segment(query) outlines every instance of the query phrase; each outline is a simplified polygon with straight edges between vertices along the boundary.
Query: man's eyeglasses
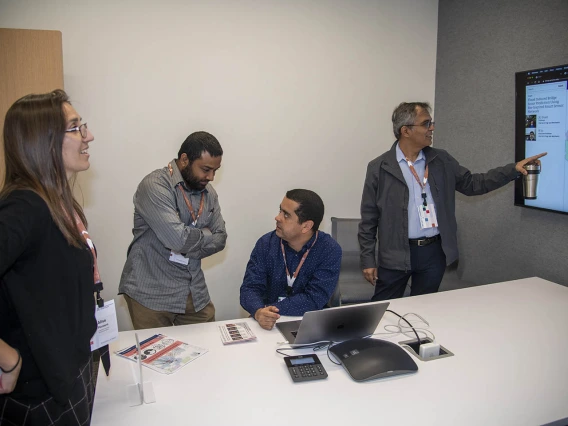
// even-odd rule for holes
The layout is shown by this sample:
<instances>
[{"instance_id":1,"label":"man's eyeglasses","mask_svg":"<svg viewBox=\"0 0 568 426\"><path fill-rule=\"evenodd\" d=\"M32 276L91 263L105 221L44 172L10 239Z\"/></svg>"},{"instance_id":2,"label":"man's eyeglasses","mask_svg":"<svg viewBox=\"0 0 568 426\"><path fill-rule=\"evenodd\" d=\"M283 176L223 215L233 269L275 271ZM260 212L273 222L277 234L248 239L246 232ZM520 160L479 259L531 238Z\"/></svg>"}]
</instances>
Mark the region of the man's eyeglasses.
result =
<instances>
[{"instance_id":1,"label":"man's eyeglasses","mask_svg":"<svg viewBox=\"0 0 568 426\"><path fill-rule=\"evenodd\" d=\"M420 124L409 124L404 126L408 127L421 126L427 129L427 130L431 128L431 127L435 125L435 122L432 120L428 120Z\"/></svg>"},{"instance_id":2,"label":"man's eyeglasses","mask_svg":"<svg viewBox=\"0 0 568 426\"><path fill-rule=\"evenodd\" d=\"M87 123L84 123L79 126L74 127L66 130L65 132L74 132L79 131L82 138L86 138L87 136Z\"/></svg>"}]
</instances>

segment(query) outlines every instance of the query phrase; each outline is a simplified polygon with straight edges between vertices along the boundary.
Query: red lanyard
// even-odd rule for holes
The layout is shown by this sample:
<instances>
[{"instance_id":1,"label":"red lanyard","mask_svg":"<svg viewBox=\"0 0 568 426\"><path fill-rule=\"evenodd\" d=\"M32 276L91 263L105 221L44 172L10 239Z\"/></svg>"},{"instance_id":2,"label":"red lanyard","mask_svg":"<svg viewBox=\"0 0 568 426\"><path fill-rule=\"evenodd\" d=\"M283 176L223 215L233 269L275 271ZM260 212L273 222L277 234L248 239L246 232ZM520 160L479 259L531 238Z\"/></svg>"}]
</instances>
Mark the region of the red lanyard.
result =
<instances>
[{"instance_id":1,"label":"red lanyard","mask_svg":"<svg viewBox=\"0 0 568 426\"><path fill-rule=\"evenodd\" d=\"M101 281L97 263L97 258L93 243L89 236L87 230L76 211L74 214L77 226L90 250L94 260L94 283L100 283Z\"/></svg>"},{"instance_id":2,"label":"red lanyard","mask_svg":"<svg viewBox=\"0 0 568 426\"><path fill-rule=\"evenodd\" d=\"M94 266L93 270L95 291L96 293L96 301L99 308L104 307L104 301L101 297L100 293L103 289L103 287L99 272L97 260L97 256L95 250L94 245L82 221L75 210L74 215L75 221L78 229L81 233L87 245L91 252L93 258Z\"/></svg>"},{"instance_id":3,"label":"red lanyard","mask_svg":"<svg viewBox=\"0 0 568 426\"><path fill-rule=\"evenodd\" d=\"M425 166L425 171L424 175L423 182L421 182L415 169L412 162L407 158L405 158L410 169L417 182L420 186L422 190L423 205L426 207L427 206L426 197L426 186L428 179L428 165Z\"/></svg>"},{"instance_id":4,"label":"red lanyard","mask_svg":"<svg viewBox=\"0 0 568 426\"><path fill-rule=\"evenodd\" d=\"M181 182L176 185L176 188L180 189L186 204L190 212L191 216L193 220L192 225L195 226L197 222L203 211L204 203L204 192L201 193L201 197L200 204L198 212L196 217L193 207L184 190L182 186ZM170 173L170 176L173 176L173 168L169 162L168 169Z\"/></svg>"},{"instance_id":5,"label":"red lanyard","mask_svg":"<svg viewBox=\"0 0 568 426\"><path fill-rule=\"evenodd\" d=\"M319 231L316 231L316 235L314 241L310 247L304 254L300 262L293 275L291 277L287 265L285 251L282 239L280 241L281 248L283 255L285 266L287 278L288 286L292 287L297 276L298 276L299 272L303 265L310 251L316 243L318 237Z\"/></svg>"},{"instance_id":6,"label":"red lanyard","mask_svg":"<svg viewBox=\"0 0 568 426\"><path fill-rule=\"evenodd\" d=\"M181 183L179 183L175 186L180 189L186 204L189 210L193 220L192 225L195 226L199 217L200 217L203 211L204 203L204 192L201 193L201 197L199 209L196 217L195 213L190 201L187 197L184 190L183 189Z\"/></svg>"}]
</instances>

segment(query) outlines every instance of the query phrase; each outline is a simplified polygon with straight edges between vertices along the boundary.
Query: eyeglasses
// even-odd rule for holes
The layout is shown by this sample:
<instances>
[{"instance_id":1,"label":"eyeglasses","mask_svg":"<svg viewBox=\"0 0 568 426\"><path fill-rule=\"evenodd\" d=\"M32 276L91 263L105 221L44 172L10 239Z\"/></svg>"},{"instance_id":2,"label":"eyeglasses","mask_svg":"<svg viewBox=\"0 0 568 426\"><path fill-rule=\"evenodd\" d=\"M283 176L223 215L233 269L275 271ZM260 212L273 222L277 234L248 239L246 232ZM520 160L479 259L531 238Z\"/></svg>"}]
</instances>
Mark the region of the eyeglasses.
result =
<instances>
[{"instance_id":1,"label":"eyeglasses","mask_svg":"<svg viewBox=\"0 0 568 426\"><path fill-rule=\"evenodd\" d=\"M431 127L435 125L435 122L432 120L428 120L420 124L409 124L404 126L408 127L421 126L427 129L427 130L431 128Z\"/></svg>"},{"instance_id":2,"label":"eyeglasses","mask_svg":"<svg viewBox=\"0 0 568 426\"><path fill-rule=\"evenodd\" d=\"M88 133L87 128L87 123L84 123L79 126L74 127L66 130L65 132L74 132L79 131L82 138L86 138Z\"/></svg>"}]
</instances>

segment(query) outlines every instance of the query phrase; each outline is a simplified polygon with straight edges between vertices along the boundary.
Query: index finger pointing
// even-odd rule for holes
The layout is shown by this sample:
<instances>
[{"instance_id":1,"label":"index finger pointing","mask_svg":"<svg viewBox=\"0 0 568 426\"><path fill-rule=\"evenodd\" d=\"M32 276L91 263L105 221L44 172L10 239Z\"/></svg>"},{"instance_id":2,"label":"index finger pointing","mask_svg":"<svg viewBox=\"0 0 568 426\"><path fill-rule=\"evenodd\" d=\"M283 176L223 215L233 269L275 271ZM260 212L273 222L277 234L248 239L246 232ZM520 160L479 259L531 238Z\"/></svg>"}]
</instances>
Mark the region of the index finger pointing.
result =
<instances>
[{"instance_id":1,"label":"index finger pointing","mask_svg":"<svg viewBox=\"0 0 568 426\"><path fill-rule=\"evenodd\" d=\"M528 158L529 162L532 161L533 161L547 155L547 152L544 152L539 154Z\"/></svg>"}]
</instances>

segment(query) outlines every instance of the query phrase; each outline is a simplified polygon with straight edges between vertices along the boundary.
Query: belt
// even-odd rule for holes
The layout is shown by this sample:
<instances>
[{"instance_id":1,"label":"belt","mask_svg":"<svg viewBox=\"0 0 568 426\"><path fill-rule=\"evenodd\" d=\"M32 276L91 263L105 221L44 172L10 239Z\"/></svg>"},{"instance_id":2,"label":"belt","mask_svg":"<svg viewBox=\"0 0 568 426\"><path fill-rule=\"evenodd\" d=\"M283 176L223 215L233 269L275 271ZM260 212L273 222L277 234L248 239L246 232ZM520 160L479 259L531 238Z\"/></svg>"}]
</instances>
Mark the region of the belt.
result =
<instances>
[{"instance_id":1,"label":"belt","mask_svg":"<svg viewBox=\"0 0 568 426\"><path fill-rule=\"evenodd\" d=\"M432 237L416 239L409 239L409 244L412 245L422 246L426 246L437 241L441 239L440 234L439 234Z\"/></svg>"}]
</instances>

